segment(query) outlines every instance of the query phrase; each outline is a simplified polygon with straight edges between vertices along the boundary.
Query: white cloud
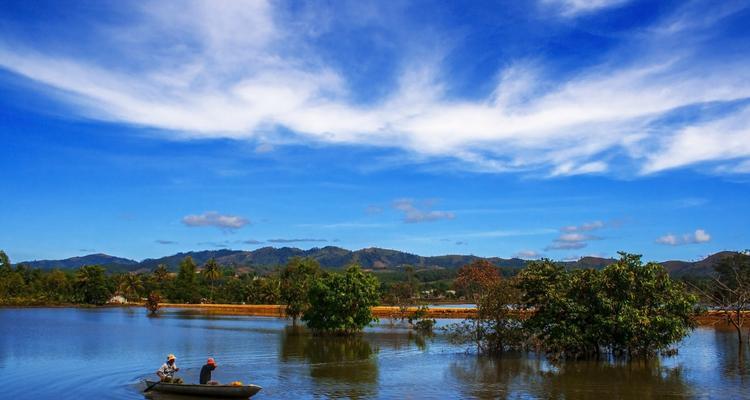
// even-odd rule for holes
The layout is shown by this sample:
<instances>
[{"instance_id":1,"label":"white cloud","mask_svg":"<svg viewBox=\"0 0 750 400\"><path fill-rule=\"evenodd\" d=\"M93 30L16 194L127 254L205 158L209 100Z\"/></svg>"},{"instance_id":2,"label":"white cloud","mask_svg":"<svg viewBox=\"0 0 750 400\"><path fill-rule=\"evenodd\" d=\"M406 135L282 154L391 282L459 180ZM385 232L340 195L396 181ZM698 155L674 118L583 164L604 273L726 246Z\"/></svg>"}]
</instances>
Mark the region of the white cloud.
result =
<instances>
[{"instance_id":1,"label":"white cloud","mask_svg":"<svg viewBox=\"0 0 750 400\"><path fill-rule=\"evenodd\" d=\"M250 223L250 221L243 217L232 215L223 215L214 211L210 211L202 214L185 216L182 220L183 224L189 227L205 227L210 226L219 228L226 231L231 231L242 228Z\"/></svg>"},{"instance_id":2,"label":"white cloud","mask_svg":"<svg viewBox=\"0 0 750 400\"><path fill-rule=\"evenodd\" d=\"M570 17L582 14L613 7L626 3L630 0L542 0L542 4L554 7L562 16Z\"/></svg>"},{"instance_id":3,"label":"white cloud","mask_svg":"<svg viewBox=\"0 0 750 400\"><path fill-rule=\"evenodd\" d=\"M691 234L685 234L678 236L670 233L660 237L656 239L656 243L661 244L673 246L704 243L711 241L711 236L705 230L701 229L697 229Z\"/></svg>"},{"instance_id":4,"label":"white cloud","mask_svg":"<svg viewBox=\"0 0 750 400\"><path fill-rule=\"evenodd\" d=\"M514 258L529 259L536 259L541 257L541 254L535 251L531 250L521 250L513 255Z\"/></svg>"},{"instance_id":5,"label":"white cloud","mask_svg":"<svg viewBox=\"0 0 750 400\"><path fill-rule=\"evenodd\" d=\"M566 232L582 232L595 230L603 228L605 226L604 222L599 220L595 220L597 221L588 222L581 225L575 226L576 225L566 226L562 228L561 227L561 231Z\"/></svg>"},{"instance_id":6,"label":"white cloud","mask_svg":"<svg viewBox=\"0 0 750 400\"><path fill-rule=\"evenodd\" d=\"M682 121L678 127L659 128L658 119L675 110L711 102L730 102L750 97L749 56L740 52L712 62L702 62L695 39L684 31L706 27L680 24L680 52L673 51L674 29L655 29L646 41L631 40L619 51L639 55L636 59L624 63L617 52L600 64L562 79L522 60L499 72L495 90L486 98L471 100L452 98L439 62L422 60L405 64L396 86L379 101L368 103L355 102L346 78L335 67L319 59L297 27L278 17L269 1L225 2L192 1L175 3L147 3L132 24L104 29L95 37L115 56L131 63L113 68L99 59L85 59L19 43L0 42L0 67L52 88L49 92L72 104L76 112L90 118L160 129L162 134L183 140L194 138L228 138L258 140L257 152L271 151L275 146L291 142L380 146L405 150L417 159L444 158L457 159L463 168L489 172L543 171L550 176L611 173L629 163L641 164L640 172L649 173L706 162L721 162L716 173L745 172L750 158L750 108L729 113L723 119L696 123ZM620 0L549 0L572 15L622 4ZM277 128L290 129L294 137L278 138ZM626 157L627 162L612 163L612 153ZM431 212L433 219L450 218L450 213ZM723 17L737 11L731 8Z\"/></svg>"},{"instance_id":7,"label":"white cloud","mask_svg":"<svg viewBox=\"0 0 750 400\"><path fill-rule=\"evenodd\" d=\"M554 250L561 250L580 249L586 247L589 241L599 240L603 239L601 237L581 232L588 232L604 228L605 224L604 222L597 220L579 225L571 225L560 228L560 235L554 239L552 243L545 248L545 251Z\"/></svg>"},{"instance_id":8,"label":"white cloud","mask_svg":"<svg viewBox=\"0 0 750 400\"><path fill-rule=\"evenodd\" d=\"M739 111L722 119L684 128L663 139L659 150L648 157L642 172L651 173L707 161L742 159L750 156L750 106L746 106ZM736 172L743 172L743 166L750 162L750 159L739 163L723 162L725 168L730 169L733 164Z\"/></svg>"},{"instance_id":9,"label":"white cloud","mask_svg":"<svg viewBox=\"0 0 750 400\"><path fill-rule=\"evenodd\" d=\"M403 213L405 223L417 223L435 221L455 218L454 213L446 211L439 211L426 209L427 205L426 203L422 208L418 208L413 200L409 199L400 199L393 202L393 207Z\"/></svg>"}]
</instances>

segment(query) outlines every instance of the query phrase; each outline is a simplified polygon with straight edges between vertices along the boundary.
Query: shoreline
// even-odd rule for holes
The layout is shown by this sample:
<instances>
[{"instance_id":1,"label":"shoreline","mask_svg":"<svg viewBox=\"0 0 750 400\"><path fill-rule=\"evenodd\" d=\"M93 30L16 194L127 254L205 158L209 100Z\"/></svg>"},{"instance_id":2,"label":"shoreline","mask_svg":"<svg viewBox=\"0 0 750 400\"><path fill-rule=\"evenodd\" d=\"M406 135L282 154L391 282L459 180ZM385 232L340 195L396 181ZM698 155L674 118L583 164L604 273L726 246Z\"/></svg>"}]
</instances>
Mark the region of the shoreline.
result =
<instances>
[{"instance_id":1,"label":"shoreline","mask_svg":"<svg viewBox=\"0 0 750 400\"><path fill-rule=\"evenodd\" d=\"M174 308L198 310L206 313L224 315L240 315L285 318L285 305L231 304L196 304L174 303L161 303L159 308ZM477 314L477 308L438 307L428 307L425 317L439 319L457 319L474 318ZM9 308L73 308L90 309L105 308L144 307L143 303L128 303L124 304L108 304L99 306L80 304L59 304L41 305L37 304L27 305L18 305L6 304L0 305L0 309ZM410 306L403 308L396 306L376 306L372 308L373 316L380 318L406 318L419 309L419 306ZM726 321L723 313L715 310L710 310L694 318L697 326L705 326L727 327L732 326ZM750 311L742 312L750 318Z\"/></svg>"}]
</instances>

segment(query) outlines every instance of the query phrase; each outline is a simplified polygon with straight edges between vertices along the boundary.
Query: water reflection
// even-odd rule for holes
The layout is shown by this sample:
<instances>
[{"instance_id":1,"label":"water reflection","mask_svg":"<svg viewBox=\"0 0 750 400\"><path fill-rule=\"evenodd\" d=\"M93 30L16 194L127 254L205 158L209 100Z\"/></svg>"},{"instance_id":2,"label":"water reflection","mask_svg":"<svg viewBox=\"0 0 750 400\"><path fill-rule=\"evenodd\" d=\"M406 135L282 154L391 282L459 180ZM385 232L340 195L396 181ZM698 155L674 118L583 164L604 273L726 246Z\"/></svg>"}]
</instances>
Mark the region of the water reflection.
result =
<instances>
[{"instance_id":1,"label":"water reflection","mask_svg":"<svg viewBox=\"0 0 750 400\"><path fill-rule=\"evenodd\" d=\"M726 334L715 334L714 338L716 349L716 353L719 357L723 374L725 378L737 379L743 383L748 382L750 370L750 344L746 341L743 346L739 346L735 330L722 327L716 329Z\"/></svg>"},{"instance_id":2,"label":"water reflection","mask_svg":"<svg viewBox=\"0 0 750 400\"><path fill-rule=\"evenodd\" d=\"M657 360L626 363L604 362L568 362L556 367L540 358L512 354L510 357L496 358L469 356L450 365L450 372L464 396L481 399L514 398L530 394L534 397L550 399L600 399L606 397L622 399L653 399L669 397L682 398L689 397L694 394L691 387L686 381L681 367L668 368L661 366Z\"/></svg>"},{"instance_id":3,"label":"water reflection","mask_svg":"<svg viewBox=\"0 0 750 400\"><path fill-rule=\"evenodd\" d=\"M301 362L307 365L314 384L317 388L316 392L323 393L330 397L367 398L375 396L377 392L378 372L378 366L375 356L378 351L363 336L345 337L315 336L298 327L286 327L282 336L280 355L281 361L285 363Z\"/></svg>"}]
</instances>

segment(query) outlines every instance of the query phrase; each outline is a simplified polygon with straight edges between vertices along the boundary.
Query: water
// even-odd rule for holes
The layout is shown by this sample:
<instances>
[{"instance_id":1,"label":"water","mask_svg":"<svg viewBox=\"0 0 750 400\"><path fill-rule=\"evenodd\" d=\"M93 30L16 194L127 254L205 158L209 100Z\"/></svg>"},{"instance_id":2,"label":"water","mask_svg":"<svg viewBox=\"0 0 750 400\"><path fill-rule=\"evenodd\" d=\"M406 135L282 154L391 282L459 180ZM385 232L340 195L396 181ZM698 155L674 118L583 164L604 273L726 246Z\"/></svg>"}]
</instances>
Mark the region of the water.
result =
<instances>
[{"instance_id":1,"label":"water","mask_svg":"<svg viewBox=\"0 0 750 400\"><path fill-rule=\"evenodd\" d=\"M0 398L17 399L143 399L141 379L153 376L168 353L176 353L181 376L188 382L197 380L200 367L208 356L215 357L219 365L213 377L223 382L236 380L261 385L264 389L254 398L265 399L354 398L411 399L431 398L586 399L720 398L733 399L750 397L750 354L739 355L733 332L701 327L679 345L679 356L643 363L570 362L560 366L552 365L539 356L518 354L496 359L476 356L448 343L442 334L428 340L412 334L405 327L385 322L352 339L310 337L291 328L286 320L258 317L209 315L183 310L164 310L158 318L148 318L144 310L135 308L107 308L103 309L0 309Z\"/></svg>"}]
</instances>

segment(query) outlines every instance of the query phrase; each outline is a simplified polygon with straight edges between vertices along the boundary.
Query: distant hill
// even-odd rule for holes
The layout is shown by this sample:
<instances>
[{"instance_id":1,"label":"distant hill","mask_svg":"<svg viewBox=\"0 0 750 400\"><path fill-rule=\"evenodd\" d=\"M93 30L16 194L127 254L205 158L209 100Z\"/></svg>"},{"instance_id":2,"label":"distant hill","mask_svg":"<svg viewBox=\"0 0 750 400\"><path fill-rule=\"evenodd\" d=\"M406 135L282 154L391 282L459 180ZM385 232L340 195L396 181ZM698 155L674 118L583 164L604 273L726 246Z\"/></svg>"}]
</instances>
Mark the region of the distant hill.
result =
<instances>
[{"instance_id":1,"label":"distant hill","mask_svg":"<svg viewBox=\"0 0 750 400\"><path fill-rule=\"evenodd\" d=\"M107 267L136 267L139 265L138 261L129 259L111 256L106 254L99 253L59 260L39 260L23 262L22 264L35 268L44 269L48 269L59 268L63 269L72 268L78 268L85 265L99 265Z\"/></svg>"},{"instance_id":2,"label":"distant hill","mask_svg":"<svg viewBox=\"0 0 750 400\"><path fill-rule=\"evenodd\" d=\"M397 269L407 265L423 269L437 268L456 269L464 265L483 258L471 255L422 256L390 249L369 248L353 251L333 246L327 246L322 248L313 248L306 250L288 247L264 247L252 251L232 250L227 249L185 252L159 258L140 261L110 256L105 254L96 254L59 260L41 260L22 263L32 267L44 269L61 268L78 268L84 265L102 265L113 271L144 271L151 270L160 264L164 264L172 271L176 270L182 259L189 255L200 266L213 257L221 265L244 269L267 270L278 265L283 265L294 256L314 258L325 268L339 269L356 262L364 268L376 270ZM693 262L674 260L660 263L674 276L706 276L712 273L714 265L733 252L721 252L709 256L702 260ZM616 262L614 258L584 257L576 261L561 262L568 268L592 268L599 269ZM503 258L494 257L485 259L498 266L512 270L522 269L528 261L518 258Z\"/></svg>"}]
</instances>

